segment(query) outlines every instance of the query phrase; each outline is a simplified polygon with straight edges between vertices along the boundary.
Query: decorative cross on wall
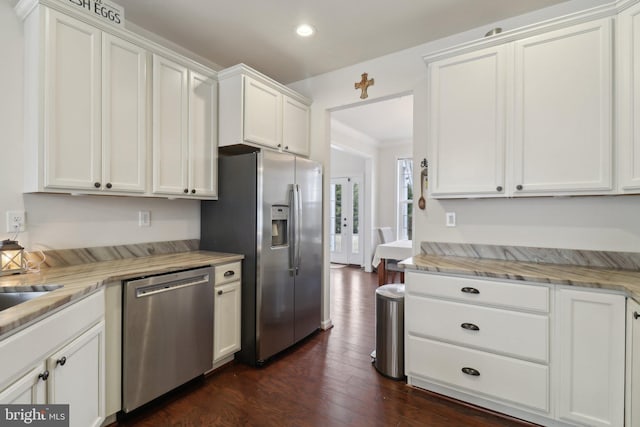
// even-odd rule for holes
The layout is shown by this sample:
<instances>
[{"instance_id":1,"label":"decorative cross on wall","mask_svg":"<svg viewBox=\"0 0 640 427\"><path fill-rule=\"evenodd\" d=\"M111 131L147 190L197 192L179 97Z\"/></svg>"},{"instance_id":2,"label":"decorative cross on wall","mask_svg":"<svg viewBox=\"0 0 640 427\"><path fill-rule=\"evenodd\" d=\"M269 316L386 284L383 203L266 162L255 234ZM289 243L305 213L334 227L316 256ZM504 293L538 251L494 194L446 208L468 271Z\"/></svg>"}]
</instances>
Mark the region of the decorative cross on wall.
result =
<instances>
[{"instance_id":1,"label":"decorative cross on wall","mask_svg":"<svg viewBox=\"0 0 640 427\"><path fill-rule=\"evenodd\" d=\"M360 98L365 100L368 96L367 92L367 88L374 85L374 79L368 80L368 73L363 73L361 76L361 81L355 83L355 89L361 89L361 93Z\"/></svg>"}]
</instances>

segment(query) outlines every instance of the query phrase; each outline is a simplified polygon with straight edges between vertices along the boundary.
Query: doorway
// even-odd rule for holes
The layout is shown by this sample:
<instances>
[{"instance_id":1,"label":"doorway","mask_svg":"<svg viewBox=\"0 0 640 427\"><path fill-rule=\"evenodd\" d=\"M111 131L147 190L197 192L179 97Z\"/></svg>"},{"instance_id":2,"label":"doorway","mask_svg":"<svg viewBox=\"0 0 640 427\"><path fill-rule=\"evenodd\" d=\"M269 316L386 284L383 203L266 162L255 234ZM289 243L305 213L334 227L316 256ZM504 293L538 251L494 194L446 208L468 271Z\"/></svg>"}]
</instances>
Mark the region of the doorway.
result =
<instances>
[{"instance_id":1,"label":"doorway","mask_svg":"<svg viewBox=\"0 0 640 427\"><path fill-rule=\"evenodd\" d=\"M340 264L354 264L360 266L363 262L363 237L360 211L362 206L362 178L355 176L348 177L332 177L330 187L330 208L331 212L330 223L330 262Z\"/></svg>"}]
</instances>

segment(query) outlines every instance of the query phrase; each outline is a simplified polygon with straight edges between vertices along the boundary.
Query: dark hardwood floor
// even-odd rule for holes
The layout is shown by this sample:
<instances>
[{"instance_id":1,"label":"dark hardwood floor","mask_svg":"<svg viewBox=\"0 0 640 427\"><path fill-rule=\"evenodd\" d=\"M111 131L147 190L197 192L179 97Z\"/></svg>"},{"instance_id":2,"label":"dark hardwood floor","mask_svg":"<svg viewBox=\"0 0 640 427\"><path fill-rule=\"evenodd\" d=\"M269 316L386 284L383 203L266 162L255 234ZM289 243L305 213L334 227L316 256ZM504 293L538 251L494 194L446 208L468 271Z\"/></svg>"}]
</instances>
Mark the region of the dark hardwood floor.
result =
<instances>
[{"instance_id":1,"label":"dark hardwood floor","mask_svg":"<svg viewBox=\"0 0 640 427\"><path fill-rule=\"evenodd\" d=\"M472 408L427 392L410 387L401 381L394 381L381 376L371 364L369 355L375 345L375 290L377 286L377 276L352 267L331 268L331 317L335 326L329 330L316 333L298 345L258 369L239 364L230 364L199 381L195 381L139 410L114 425L152 427L173 426L177 427L214 426L476 426L520 426L526 424Z\"/></svg>"}]
</instances>

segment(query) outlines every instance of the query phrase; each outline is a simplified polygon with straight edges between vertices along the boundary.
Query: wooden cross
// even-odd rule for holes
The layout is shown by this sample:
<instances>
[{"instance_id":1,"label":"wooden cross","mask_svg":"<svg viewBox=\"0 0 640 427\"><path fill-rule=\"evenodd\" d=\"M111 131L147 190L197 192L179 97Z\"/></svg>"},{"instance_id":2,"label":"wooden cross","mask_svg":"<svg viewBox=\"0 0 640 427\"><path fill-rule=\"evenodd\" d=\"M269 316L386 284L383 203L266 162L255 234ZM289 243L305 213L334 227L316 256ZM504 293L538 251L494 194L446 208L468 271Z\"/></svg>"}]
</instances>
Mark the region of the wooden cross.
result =
<instances>
[{"instance_id":1,"label":"wooden cross","mask_svg":"<svg viewBox=\"0 0 640 427\"><path fill-rule=\"evenodd\" d=\"M360 98L365 100L368 96L367 92L367 88L374 85L374 79L368 80L368 73L363 73L361 76L361 81L355 83L355 89L361 89L361 93Z\"/></svg>"}]
</instances>

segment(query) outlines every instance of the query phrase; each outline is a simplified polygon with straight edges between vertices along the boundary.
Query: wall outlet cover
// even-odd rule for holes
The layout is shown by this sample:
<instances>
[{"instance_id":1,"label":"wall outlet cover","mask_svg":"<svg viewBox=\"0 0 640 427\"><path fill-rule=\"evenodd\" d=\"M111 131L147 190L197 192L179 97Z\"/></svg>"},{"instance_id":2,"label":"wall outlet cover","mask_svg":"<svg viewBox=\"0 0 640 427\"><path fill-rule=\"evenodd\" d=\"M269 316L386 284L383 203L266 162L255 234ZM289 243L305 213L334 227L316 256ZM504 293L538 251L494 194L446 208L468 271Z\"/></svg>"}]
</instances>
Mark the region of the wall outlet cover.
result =
<instances>
[{"instance_id":1,"label":"wall outlet cover","mask_svg":"<svg viewBox=\"0 0 640 427\"><path fill-rule=\"evenodd\" d=\"M449 227L456 227L456 216L455 212L447 212L446 215L446 226Z\"/></svg>"},{"instance_id":2,"label":"wall outlet cover","mask_svg":"<svg viewBox=\"0 0 640 427\"><path fill-rule=\"evenodd\" d=\"M26 228L25 226L26 220L25 211L7 211L6 215L7 233L24 232Z\"/></svg>"}]
</instances>

